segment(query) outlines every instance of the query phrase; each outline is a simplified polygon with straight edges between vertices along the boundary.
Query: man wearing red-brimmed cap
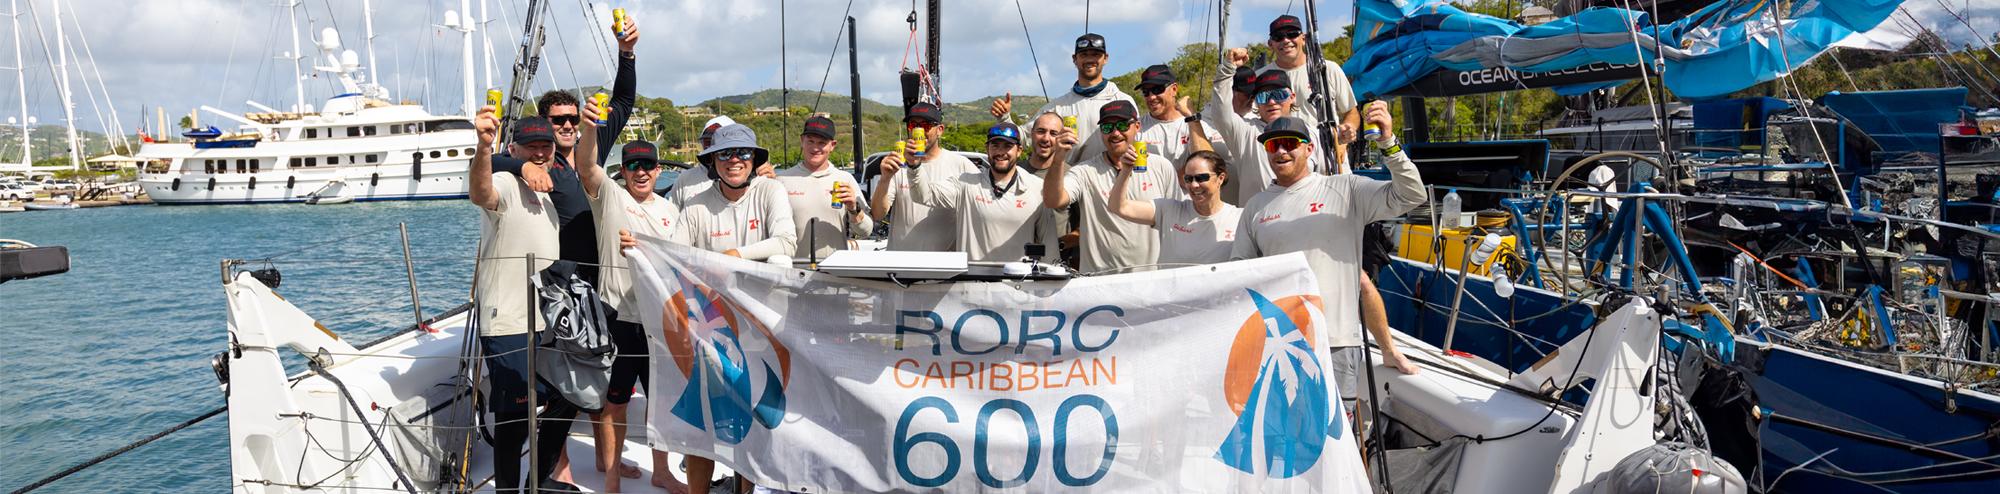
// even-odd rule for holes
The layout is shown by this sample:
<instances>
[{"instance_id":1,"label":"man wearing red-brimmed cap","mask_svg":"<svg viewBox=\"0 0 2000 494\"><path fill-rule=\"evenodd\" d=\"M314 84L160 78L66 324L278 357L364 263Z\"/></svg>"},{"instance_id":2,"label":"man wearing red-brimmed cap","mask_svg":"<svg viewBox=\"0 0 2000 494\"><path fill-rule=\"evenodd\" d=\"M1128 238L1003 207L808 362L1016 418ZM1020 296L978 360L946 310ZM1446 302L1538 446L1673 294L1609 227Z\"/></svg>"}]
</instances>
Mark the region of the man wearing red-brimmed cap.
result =
<instances>
[{"instance_id":1,"label":"man wearing red-brimmed cap","mask_svg":"<svg viewBox=\"0 0 2000 494\"><path fill-rule=\"evenodd\" d=\"M1108 197L1120 169L1136 166L1139 158L1132 146L1142 132L1137 109L1131 102L1120 101L1103 105L1096 120L1101 142L1100 150L1074 166L1066 165L1066 159L1057 159L1044 183L1043 204L1050 209L1065 208L1076 202L1080 228L1080 272L1086 274L1147 269L1157 261L1159 248L1156 236L1149 227L1118 218L1109 210ZM1165 157L1147 149L1148 171L1132 174L1126 188L1128 199L1149 202L1157 198L1181 199L1185 193L1178 187L1174 166Z\"/></svg>"},{"instance_id":2,"label":"man wearing red-brimmed cap","mask_svg":"<svg viewBox=\"0 0 2000 494\"><path fill-rule=\"evenodd\" d=\"M866 204L861 198L858 182L850 172L832 165L828 159L838 144L834 122L825 116L814 116L807 119L802 126L800 141L802 160L798 165L777 170L776 176L787 192L797 233L797 247L793 255L795 259L825 258L834 251L848 249L847 239L866 238L875 226L866 212Z\"/></svg>"}]
</instances>

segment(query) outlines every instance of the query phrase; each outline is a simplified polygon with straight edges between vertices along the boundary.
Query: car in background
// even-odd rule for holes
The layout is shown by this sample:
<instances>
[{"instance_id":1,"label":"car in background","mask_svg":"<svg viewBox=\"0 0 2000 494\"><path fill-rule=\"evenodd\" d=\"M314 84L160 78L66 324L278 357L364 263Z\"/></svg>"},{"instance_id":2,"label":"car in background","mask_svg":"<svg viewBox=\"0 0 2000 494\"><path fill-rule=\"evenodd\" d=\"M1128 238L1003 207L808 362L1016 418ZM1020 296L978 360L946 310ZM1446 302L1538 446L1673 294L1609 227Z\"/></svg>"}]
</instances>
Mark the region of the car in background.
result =
<instances>
[{"instance_id":1,"label":"car in background","mask_svg":"<svg viewBox=\"0 0 2000 494\"><path fill-rule=\"evenodd\" d=\"M9 183L0 183L0 200L29 201L33 200L35 196L35 192L30 190L18 183L7 182Z\"/></svg>"},{"instance_id":2,"label":"car in background","mask_svg":"<svg viewBox=\"0 0 2000 494\"><path fill-rule=\"evenodd\" d=\"M74 192L79 188L78 184L72 180L50 179L41 182L41 191L51 193L62 191Z\"/></svg>"}]
</instances>

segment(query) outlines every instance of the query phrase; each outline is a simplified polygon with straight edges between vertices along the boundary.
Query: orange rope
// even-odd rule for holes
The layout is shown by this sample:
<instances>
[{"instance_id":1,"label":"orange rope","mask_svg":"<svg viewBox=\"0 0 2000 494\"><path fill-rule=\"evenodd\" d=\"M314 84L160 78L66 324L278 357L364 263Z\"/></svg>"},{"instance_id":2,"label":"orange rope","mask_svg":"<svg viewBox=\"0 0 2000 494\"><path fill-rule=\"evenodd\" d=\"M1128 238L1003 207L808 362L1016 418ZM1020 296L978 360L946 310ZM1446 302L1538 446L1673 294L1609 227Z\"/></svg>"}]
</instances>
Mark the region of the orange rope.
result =
<instances>
[{"instance_id":1,"label":"orange rope","mask_svg":"<svg viewBox=\"0 0 2000 494\"><path fill-rule=\"evenodd\" d=\"M1760 265L1779 277L1804 290L1813 290L1812 288L1793 278L1767 263L1762 259L1746 249L1732 242L1724 241L1728 244L1754 260Z\"/></svg>"}]
</instances>

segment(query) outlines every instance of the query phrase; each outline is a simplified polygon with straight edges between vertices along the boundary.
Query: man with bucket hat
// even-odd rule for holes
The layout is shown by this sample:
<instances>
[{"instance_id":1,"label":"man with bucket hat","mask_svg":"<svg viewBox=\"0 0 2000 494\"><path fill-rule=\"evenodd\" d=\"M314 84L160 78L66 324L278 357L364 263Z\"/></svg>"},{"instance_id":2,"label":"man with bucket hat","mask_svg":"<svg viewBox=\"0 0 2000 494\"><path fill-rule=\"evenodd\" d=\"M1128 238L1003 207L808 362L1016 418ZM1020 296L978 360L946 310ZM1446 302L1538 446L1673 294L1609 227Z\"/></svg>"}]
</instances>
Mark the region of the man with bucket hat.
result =
<instances>
[{"instance_id":1,"label":"man with bucket hat","mask_svg":"<svg viewBox=\"0 0 2000 494\"><path fill-rule=\"evenodd\" d=\"M768 163L769 151L757 145L755 133L749 127L737 124L722 127L715 133L714 142L699 155L710 164L705 167L713 185L687 199L682 205L682 217L679 236L694 247L752 260L768 260L775 256L787 257L794 252L797 232L783 186L773 179L757 175L754 170Z\"/></svg>"}]
</instances>

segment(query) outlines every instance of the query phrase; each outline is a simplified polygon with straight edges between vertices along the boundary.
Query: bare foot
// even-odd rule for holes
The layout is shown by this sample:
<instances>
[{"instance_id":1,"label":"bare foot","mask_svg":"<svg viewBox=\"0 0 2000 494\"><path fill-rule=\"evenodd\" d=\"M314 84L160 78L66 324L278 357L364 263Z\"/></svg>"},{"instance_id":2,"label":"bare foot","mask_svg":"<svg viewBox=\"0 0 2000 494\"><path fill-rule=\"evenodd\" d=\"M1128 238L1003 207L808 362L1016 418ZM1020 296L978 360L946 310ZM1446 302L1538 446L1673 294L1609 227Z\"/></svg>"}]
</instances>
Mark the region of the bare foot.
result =
<instances>
[{"instance_id":1,"label":"bare foot","mask_svg":"<svg viewBox=\"0 0 2000 494\"><path fill-rule=\"evenodd\" d=\"M633 462L621 460L619 464L620 472L620 476L626 478L635 479L639 478L643 475L643 471Z\"/></svg>"},{"instance_id":2,"label":"bare foot","mask_svg":"<svg viewBox=\"0 0 2000 494\"><path fill-rule=\"evenodd\" d=\"M671 474L661 473L657 473L651 477L651 484L656 487L660 487L666 490L670 494L687 494L688 490L688 486L672 476Z\"/></svg>"}]
</instances>

